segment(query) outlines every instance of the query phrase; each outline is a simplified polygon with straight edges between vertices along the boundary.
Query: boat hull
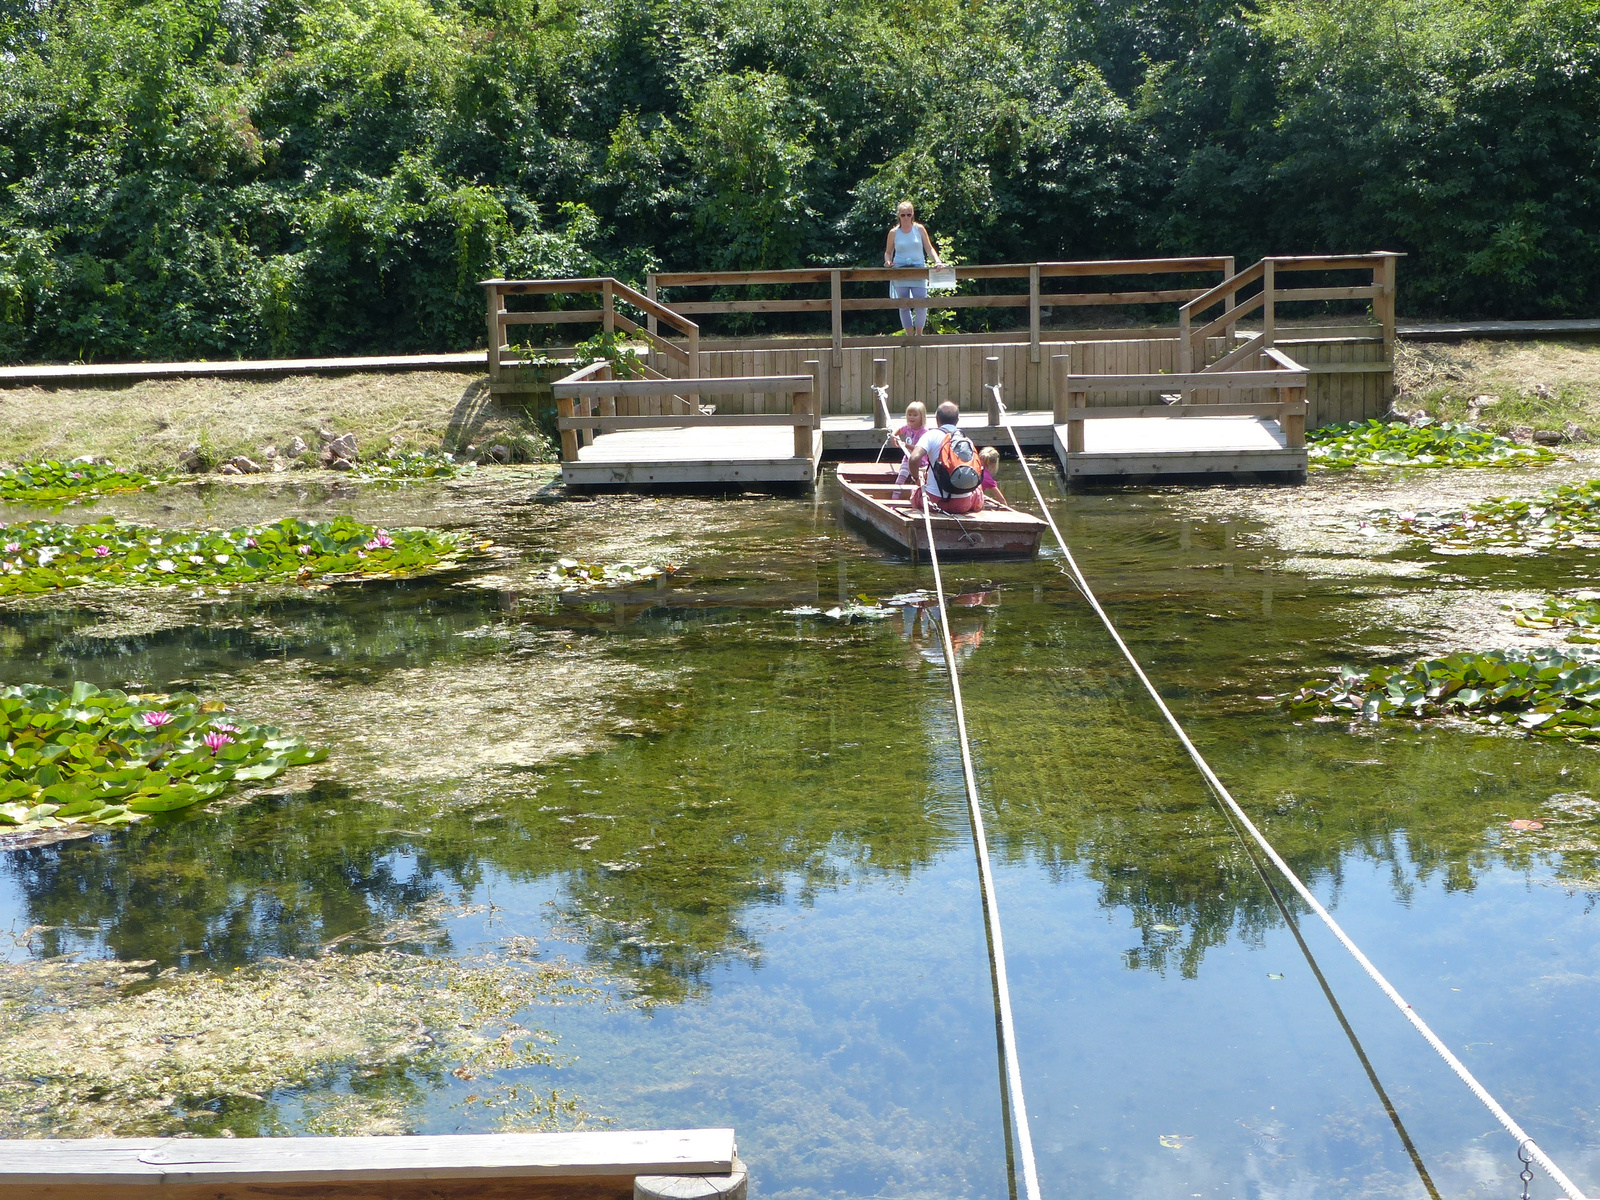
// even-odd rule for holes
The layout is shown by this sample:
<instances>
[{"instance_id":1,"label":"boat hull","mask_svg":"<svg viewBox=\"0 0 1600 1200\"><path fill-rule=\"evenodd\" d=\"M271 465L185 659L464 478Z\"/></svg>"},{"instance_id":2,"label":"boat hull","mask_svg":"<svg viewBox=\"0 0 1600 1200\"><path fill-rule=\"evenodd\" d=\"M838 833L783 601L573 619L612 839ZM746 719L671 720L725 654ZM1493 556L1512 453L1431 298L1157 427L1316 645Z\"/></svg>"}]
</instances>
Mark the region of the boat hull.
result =
<instances>
[{"instance_id":1,"label":"boat hull","mask_svg":"<svg viewBox=\"0 0 1600 1200\"><path fill-rule=\"evenodd\" d=\"M892 464L866 464L842 463L837 470L843 513L882 538L917 557L927 553L927 527L921 512L910 507L908 500L913 488L903 484L897 501L893 485L899 466ZM935 512L932 519L934 543L940 558L1027 558L1036 554L1046 524L1017 510L990 510L957 516Z\"/></svg>"}]
</instances>

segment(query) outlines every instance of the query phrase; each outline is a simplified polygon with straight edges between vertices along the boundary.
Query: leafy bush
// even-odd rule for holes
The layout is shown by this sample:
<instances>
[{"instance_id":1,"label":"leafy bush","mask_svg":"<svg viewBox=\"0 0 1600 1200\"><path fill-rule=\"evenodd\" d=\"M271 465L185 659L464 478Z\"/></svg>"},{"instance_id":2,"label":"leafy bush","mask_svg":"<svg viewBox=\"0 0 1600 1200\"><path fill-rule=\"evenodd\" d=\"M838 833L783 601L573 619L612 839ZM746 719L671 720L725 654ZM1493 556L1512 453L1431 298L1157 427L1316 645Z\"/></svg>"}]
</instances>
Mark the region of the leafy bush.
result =
<instances>
[{"instance_id":1,"label":"leafy bush","mask_svg":"<svg viewBox=\"0 0 1600 1200\"><path fill-rule=\"evenodd\" d=\"M42 522L0 526L0 596L37 594L78 586L212 586L222 588L259 582L308 582L332 578L386 578L435 571L459 565L472 551L459 535L424 530L378 530L343 516L328 522L306 522L288 517L270 525L241 527L223 532L165 530L107 519L85 525L61 525Z\"/></svg>"},{"instance_id":2,"label":"leafy bush","mask_svg":"<svg viewBox=\"0 0 1600 1200\"><path fill-rule=\"evenodd\" d=\"M1551 461L1559 456L1541 446L1521 446L1506 438L1463 424L1433 423L1426 418L1414 425L1403 421L1385 422L1378 420L1330 424L1307 433L1308 455L1312 465L1332 469L1402 466L1427 467L1465 467L1514 466Z\"/></svg>"},{"instance_id":3,"label":"leafy bush","mask_svg":"<svg viewBox=\"0 0 1600 1200\"><path fill-rule=\"evenodd\" d=\"M1455 714L1492 726L1504 726L1547 737L1600 739L1600 665L1567 657L1554 649L1527 652L1497 651L1422 661L1407 668L1377 668L1366 672L1343 666L1329 683L1303 687L1286 702L1295 714L1342 713L1376 719L1386 714L1420 718Z\"/></svg>"},{"instance_id":4,"label":"leafy bush","mask_svg":"<svg viewBox=\"0 0 1600 1200\"><path fill-rule=\"evenodd\" d=\"M321 761L327 753L269 727L243 724L227 718L222 703L202 702L190 693L129 695L79 682L68 692L30 685L0 689L0 836L75 825L117 826L212 799L236 783L266 781L292 766Z\"/></svg>"}]
</instances>

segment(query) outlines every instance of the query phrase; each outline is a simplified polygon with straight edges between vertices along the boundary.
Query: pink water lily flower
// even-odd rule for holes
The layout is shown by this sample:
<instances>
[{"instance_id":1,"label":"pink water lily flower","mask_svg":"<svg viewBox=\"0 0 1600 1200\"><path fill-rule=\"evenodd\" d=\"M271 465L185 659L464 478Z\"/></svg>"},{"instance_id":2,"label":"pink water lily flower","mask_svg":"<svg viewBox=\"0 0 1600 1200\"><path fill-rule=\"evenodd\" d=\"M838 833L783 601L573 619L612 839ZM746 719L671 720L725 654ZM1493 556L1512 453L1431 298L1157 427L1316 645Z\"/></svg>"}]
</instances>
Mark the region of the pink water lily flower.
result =
<instances>
[{"instance_id":1,"label":"pink water lily flower","mask_svg":"<svg viewBox=\"0 0 1600 1200\"><path fill-rule=\"evenodd\" d=\"M214 729L228 734L240 732L237 726L227 722L216 722L212 725Z\"/></svg>"},{"instance_id":2,"label":"pink water lily flower","mask_svg":"<svg viewBox=\"0 0 1600 1200\"><path fill-rule=\"evenodd\" d=\"M97 557L102 557L109 556L111 552L109 547L103 544L94 547L94 552Z\"/></svg>"},{"instance_id":3,"label":"pink water lily flower","mask_svg":"<svg viewBox=\"0 0 1600 1200\"><path fill-rule=\"evenodd\" d=\"M214 755L225 745L235 741L229 734L213 730L205 734L202 740Z\"/></svg>"},{"instance_id":4,"label":"pink water lily flower","mask_svg":"<svg viewBox=\"0 0 1600 1200\"><path fill-rule=\"evenodd\" d=\"M254 537L247 537L244 542L244 547L252 549L259 547L257 541Z\"/></svg>"},{"instance_id":5,"label":"pink water lily flower","mask_svg":"<svg viewBox=\"0 0 1600 1200\"><path fill-rule=\"evenodd\" d=\"M142 717L144 724L150 728L159 728L172 722L174 716L169 712L156 710L144 713Z\"/></svg>"},{"instance_id":6,"label":"pink water lily flower","mask_svg":"<svg viewBox=\"0 0 1600 1200\"><path fill-rule=\"evenodd\" d=\"M20 543L16 542L7 542L4 547L4 552L10 554L15 553L21 549Z\"/></svg>"},{"instance_id":7,"label":"pink water lily flower","mask_svg":"<svg viewBox=\"0 0 1600 1200\"><path fill-rule=\"evenodd\" d=\"M309 555L313 552L310 546L302 544L298 548L299 553L302 555Z\"/></svg>"},{"instance_id":8,"label":"pink water lily flower","mask_svg":"<svg viewBox=\"0 0 1600 1200\"><path fill-rule=\"evenodd\" d=\"M392 548L395 544L392 538L383 533L379 533L372 539L365 543L364 549L369 550L385 549Z\"/></svg>"}]
</instances>

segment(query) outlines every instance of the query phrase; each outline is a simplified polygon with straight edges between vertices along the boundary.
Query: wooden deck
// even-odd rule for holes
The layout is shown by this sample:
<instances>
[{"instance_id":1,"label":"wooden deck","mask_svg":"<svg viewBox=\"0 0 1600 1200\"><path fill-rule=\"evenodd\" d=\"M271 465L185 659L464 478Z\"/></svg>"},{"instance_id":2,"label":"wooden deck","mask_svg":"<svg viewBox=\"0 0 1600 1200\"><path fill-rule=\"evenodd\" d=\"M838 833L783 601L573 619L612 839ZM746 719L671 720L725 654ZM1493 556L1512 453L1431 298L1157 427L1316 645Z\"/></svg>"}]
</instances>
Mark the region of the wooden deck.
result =
<instances>
[{"instance_id":1,"label":"wooden deck","mask_svg":"<svg viewBox=\"0 0 1600 1200\"><path fill-rule=\"evenodd\" d=\"M1303 477L1308 463L1306 450L1289 448L1279 422L1268 417L1187 415L1170 417L1109 418L1084 422L1084 451L1068 452L1066 425L1055 426L1052 436L1056 454L1069 480L1103 480L1168 475L1284 473Z\"/></svg>"},{"instance_id":2,"label":"wooden deck","mask_svg":"<svg viewBox=\"0 0 1600 1200\"><path fill-rule=\"evenodd\" d=\"M638 1176L728 1176L738 1170L732 1129L388 1137L53 1139L6 1141L0 1159L0 1200L349 1200L632 1200Z\"/></svg>"},{"instance_id":3,"label":"wooden deck","mask_svg":"<svg viewBox=\"0 0 1600 1200\"><path fill-rule=\"evenodd\" d=\"M784 426L698 426L627 430L602 434L578 451L578 459L562 463L563 481L567 486L605 488L639 486L802 485L814 482L825 439L813 432L813 453L809 458L795 455L792 429Z\"/></svg>"}]
</instances>

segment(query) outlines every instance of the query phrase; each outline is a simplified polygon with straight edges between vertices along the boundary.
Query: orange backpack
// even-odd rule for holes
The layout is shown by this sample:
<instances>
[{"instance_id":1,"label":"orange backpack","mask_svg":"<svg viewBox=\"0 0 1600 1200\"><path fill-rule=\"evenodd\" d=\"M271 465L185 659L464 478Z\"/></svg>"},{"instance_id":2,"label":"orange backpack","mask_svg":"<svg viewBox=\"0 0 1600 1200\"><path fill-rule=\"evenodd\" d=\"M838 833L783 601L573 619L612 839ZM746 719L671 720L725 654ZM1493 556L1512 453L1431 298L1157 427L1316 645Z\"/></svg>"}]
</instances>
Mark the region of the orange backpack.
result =
<instances>
[{"instance_id":1,"label":"orange backpack","mask_svg":"<svg viewBox=\"0 0 1600 1200\"><path fill-rule=\"evenodd\" d=\"M982 477L976 450L971 440L958 432L952 431L946 433L938 454L931 464L934 475L946 497L955 497L971 493L979 487Z\"/></svg>"}]
</instances>

